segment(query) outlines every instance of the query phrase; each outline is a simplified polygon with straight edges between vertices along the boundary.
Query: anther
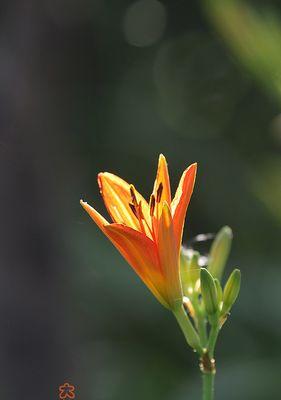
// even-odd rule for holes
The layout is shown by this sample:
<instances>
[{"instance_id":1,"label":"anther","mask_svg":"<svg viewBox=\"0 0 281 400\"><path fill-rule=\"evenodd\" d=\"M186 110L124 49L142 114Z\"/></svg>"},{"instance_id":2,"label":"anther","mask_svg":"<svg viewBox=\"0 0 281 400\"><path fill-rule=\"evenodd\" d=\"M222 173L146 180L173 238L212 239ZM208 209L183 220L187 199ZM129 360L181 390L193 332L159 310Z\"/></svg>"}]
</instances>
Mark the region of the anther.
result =
<instances>
[{"instance_id":1,"label":"anther","mask_svg":"<svg viewBox=\"0 0 281 400\"><path fill-rule=\"evenodd\" d=\"M150 198L150 216L153 216L155 207L155 196L152 194Z\"/></svg>"},{"instance_id":2,"label":"anther","mask_svg":"<svg viewBox=\"0 0 281 400\"><path fill-rule=\"evenodd\" d=\"M136 208L134 204L133 203L129 203L129 205L133 213L136 217L138 217Z\"/></svg>"},{"instance_id":3,"label":"anther","mask_svg":"<svg viewBox=\"0 0 281 400\"><path fill-rule=\"evenodd\" d=\"M156 199L157 203L160 203L162 195L163 189L163 185L161 181L158 187L156 195Z\"/></svg>"},{"instance_id":4,"label":"anther","mask_svg":"<svg viewBox=\"0 0 281 400\"><path fill-rule=\"evenodd\" d=\"M130 191L131 197L133 204L137 204L136 194L135 193L135 189L133 185L130 185Z\"/></svg>"}]
</instances>

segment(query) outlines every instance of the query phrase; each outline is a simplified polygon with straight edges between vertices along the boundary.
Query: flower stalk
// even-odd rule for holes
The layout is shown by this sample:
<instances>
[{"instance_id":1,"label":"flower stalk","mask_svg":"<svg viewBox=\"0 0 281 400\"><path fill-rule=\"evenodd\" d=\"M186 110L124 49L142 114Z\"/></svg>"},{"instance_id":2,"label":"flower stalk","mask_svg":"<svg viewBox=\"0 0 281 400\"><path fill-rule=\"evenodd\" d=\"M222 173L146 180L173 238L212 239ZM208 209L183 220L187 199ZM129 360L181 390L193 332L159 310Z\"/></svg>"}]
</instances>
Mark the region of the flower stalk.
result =
<instances>
[{"instance_id":1,"label":"flower stalk","mask_svg":"<svg viewBox=\"0 0 281 400\"><path fill-rule=\"evenodd\" d=\"M230 310L236 301L240 288L241 275L239 270L235 269L230 275L223 290L221 280L229 252L232 239L232 233L230 227L225 227L220 230L211 247L211 252L205 269L200 266L201 255L196 251L183 249L181 256L181 278L185 303L188 304L188 308L194 310L190 315L192 320L189 321L197 332L200 343L200 351L197 351L200 357L199 365L202 376L202 400L214 400L214 391L216 370L215 351L217 340L222 326L226 320Z\"/></svg>"},{"instance_id":2,"label":"flower stalk","mask_svg":"<svg viewBox=\"0 0 281 400\"><path fill-rule=\"evenodd\" d=\"M177 307L174 311L174 314L177 321L184 335L186 340L190 347L192 347L199 355L203 355L203 349L201 345L199 336L192 324L185 310L183 305L179 306L181 307Z\"/></svg>"},{"instance_id":3,"label":"flower stalk","mask_svg":"<svg viewBox=\"0 0 281 400\"><path fill-rule=\"evenodd\" d=\"M203 389L203 400L213 400L214 398L214 392L215 376L215 372L211 372L207 373L203 373L202 375Z\"/></svg>"}]
</instances>

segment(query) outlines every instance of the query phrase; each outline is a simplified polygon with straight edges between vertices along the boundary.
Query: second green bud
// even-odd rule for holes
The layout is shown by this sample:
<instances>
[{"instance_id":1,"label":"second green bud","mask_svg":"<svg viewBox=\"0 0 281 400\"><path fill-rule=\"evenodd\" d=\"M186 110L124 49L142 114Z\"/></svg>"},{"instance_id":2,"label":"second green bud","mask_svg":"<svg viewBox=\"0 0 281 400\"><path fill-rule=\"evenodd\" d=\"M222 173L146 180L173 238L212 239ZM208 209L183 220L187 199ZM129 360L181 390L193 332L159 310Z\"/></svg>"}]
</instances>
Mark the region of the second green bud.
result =
<instances>
[{"instance_id":1,"label":"second green bud","mask_svg":"<svg viewBox=\"0 0 281 400\"><path fill-rule=\"evenodd\" d=\"M235 302L238 296L240 290L241 278L241 274L239 269L235 269L231 274L225 286L223 293L223 303L222 314L225 314L230 311L231 308Z\"/></svg>"},{"instance_id":2,"label":"second green bud","mask_svg":"<svg viewBox=\"0 0 281 400\"><path fill-rule=\"evenodd\" d=\"M206 311L209 316L212 316L217 313L218 309L218 297L216 285L214 280L212 276L208 271L207 269L203 268L202 267L200 275L201 287L201 292Z\"/></svg>"}]
</instances>

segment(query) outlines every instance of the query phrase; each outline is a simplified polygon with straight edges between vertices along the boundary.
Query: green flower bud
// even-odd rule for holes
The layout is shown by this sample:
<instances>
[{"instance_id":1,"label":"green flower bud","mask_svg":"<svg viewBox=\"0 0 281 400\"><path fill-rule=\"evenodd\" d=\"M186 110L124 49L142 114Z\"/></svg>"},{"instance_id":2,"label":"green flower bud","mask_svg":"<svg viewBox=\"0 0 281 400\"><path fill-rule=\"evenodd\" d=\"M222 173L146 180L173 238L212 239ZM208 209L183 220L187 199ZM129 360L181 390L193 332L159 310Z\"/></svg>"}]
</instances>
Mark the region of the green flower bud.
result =
<instances>
[{"instance_id":1,"label":"green flower bud","mask_svg":"<svg viewBox=\"0 0 281 400\"><path fill-rule=\"evenodd\" d=\"M180 266L181 280L183 291L185 296L190 297L195 290L196 283L199 279L200 275L200 268L198 264L198 260L201 255L196 251L190 250L190 254L185 254L184 251L181 251Z\"/></svg>"},{"instance_id":2,"label":"green flower bud","mask_svg":"<svg viewBox=\"0 0 281 400\"><path fill-rule=\"evenodd\" d=\"M235 302L238 296L240 290L241 278L241 273L239 269L235 269L231 274L225 286L223 294L223 305L221 314L224 315L229 312L231 308Z\"/></svg>"},{"instance_id":3,"label":"green flower bud","mask_svg":"<svg viewBox=\"0 0 281 400\"><path fill-rule=\"evenodd\" d=\"M197 291L199 285L196 285L200 278L200 272L199 259L200 255L199 252L195 251L194 251L190 261L189 266L188 273L189 281L193 290L193 291Z\"/></svg>"},{"instance_id":4,"label":"green flower bud","mask_svg":"<svg viewBox=\"0 0 281 400\"><path fill-rule=\"evenodd\" d=\"M212 276L208 271L207 269L203 268L201 270L201 292L207 314L210 316L214 315L217 312L218 308L218 301L216 285Z\"/></svg>"},{"instance_id":5,"label":"green flower bud","mask_svg":"<svg viewBox=\"0 0 281 400\"><path fill-rule=\"evenodd\" d=\"M189 268L192 269L196 269L200 268L199 265L199 261L200 253L197 251L193 251L193 253L190 259Z\"/></svg>"},{"instance_id":6,"label":"green flower bud","mask_svg":"<svg viewBox=\"0 0 281 400\"><path fill-rule=\"evenodd\" d=\"M217 234L212 244L209 256L208 269L214 278L218 278L220 280L222 276L230 251L233 237L231 227L226 226L222 228Z\"/></svg>"},{"instance_id":7,"label":"green flower bud","mask_svg":"<svg viewBox=\"0 0 281 400\"><path fill-rule=\"evenodd\" d=\"M216 277L214 280L217 291L217 297L219 306L222 303L223 299L223 292L220 282Z\"/></svg>"}]
</instances>

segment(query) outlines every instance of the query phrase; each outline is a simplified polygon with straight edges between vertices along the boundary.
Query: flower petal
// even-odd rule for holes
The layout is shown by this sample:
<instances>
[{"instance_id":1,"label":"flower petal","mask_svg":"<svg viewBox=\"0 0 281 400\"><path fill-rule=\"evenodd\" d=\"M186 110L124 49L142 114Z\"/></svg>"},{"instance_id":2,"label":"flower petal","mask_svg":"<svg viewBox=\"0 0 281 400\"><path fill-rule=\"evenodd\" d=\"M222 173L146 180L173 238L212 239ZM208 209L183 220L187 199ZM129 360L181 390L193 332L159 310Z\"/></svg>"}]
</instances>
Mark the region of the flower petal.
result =
<instances>
[{"instance_id":1,"label":"flower petal","mask_svg":"<svg viewBox=\"0 0 281 400\"><path fill-rule=\"evenodd\" d=\"M127 227L121 224L109 224L107 220L100 215L95 209L85 202L80 199L80 203L85 210L99 227L115 246L144 282L156 297L165 307L169 308L166 299L164 285L156 247L155 243L145 235L129 227Z\"/></svg>"},{"instance_id":2,"label":"flower petal","mask_svg":"<svg viewBox=\"0 0 281 400\"><path fill-rule=\"evenodd\" d=\"M145 235L129 227L119 224L114 223L104 227L105 232L115 246L152 292L155 296L165 307L169 308L166 298L164 278L161 271L157 250L155 243Z\"/></svg>"},{"instance_id":3,"label":"flower petal","mask_svg":"<svg viewBox=\"0 0 281 400\"><path fill-rule=\"evenodd\" d=\"M171 200L171 193L169 176L167 163L165 158L163 154L160 154L158 164L158 168L156 177L154 185L153 192L156 200L157 198L157 192L161 184L163 185L162 190L161 198L161 202L162 204L165 200L170 206Z\"/></svg>"},{"instance_id":4,"label":"flower petal","mask_svg":"<svg viewBox=\"0 0 281 400\"><path fill-rule=\"evenodd\" d=\"M104 232L104 227L105 225L109 225L108 221L103 217L92 207L86 202L83 201L83 200L79 200L81 205L84 209L94 221L103 232Z\"/></svg>"},{"instance_id":5,"label":"flower petal","mask_svg":"<svg viewBox=\"0 0 281 400\"><path fill-rule=\"evenodd\" d=\"M140 227L138 219L134 214L131 209L129 204L132 202L130 190L130 186L127 182L115 175L110 173L105 172L98 175L98 181L100 188L100 190L104 200L104 202L109 213L114 222L124 224L133 228L140 231ZM149 221L149 208L147 203L145 199L135 190L136 199L139 203L141 200L142 210L143 214L147 221Z\"/></svg>"},{"instance_id":6,"label":"flower petal","mask_svg":"<svg viewBox=\"0 0 281 400\"><path fill-rule=\"evenodd\" d=\"M179 252L177 251L174 233L173 222L171 213L169 205L165 202L163 205L162 212L159 222L158 233L158 250L160 261L165 279L168 292L169 300L169 304L173 307L177 303L182 302L182 293L180 281L179 262Z\"/></svg>"},{"instance_id":7,"label":"flower petal","mask_svg":"<svg viewBox=\"0 0 281 400\"><path fill-rule=\"evenodd\" d=\"M193 191L196 175L197 167L197 163L194 163L187 168L184 172L181 178L174 198L171 205L176 243L177 248L179 252L179 250L181 245L183 229L184 225L185 217L188 205Z\"/></svg>"}]
</instances>

